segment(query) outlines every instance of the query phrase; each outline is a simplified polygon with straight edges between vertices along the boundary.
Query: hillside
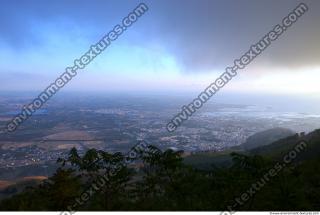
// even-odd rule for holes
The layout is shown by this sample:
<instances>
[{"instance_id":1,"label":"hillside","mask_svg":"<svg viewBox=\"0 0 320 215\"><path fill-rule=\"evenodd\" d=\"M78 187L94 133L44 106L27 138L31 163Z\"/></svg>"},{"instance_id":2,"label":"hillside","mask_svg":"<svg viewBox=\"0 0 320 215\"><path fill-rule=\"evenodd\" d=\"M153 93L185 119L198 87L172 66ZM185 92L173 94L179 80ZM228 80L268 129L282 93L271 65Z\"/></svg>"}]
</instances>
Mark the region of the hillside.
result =
<instances>
[{"instance_id":1,"label":"hillside","mask_svg":"<svg viewBox=\"0 0 320 215\"><path fill-rule=\"evenodd\" d=\"M0 200L4 198L7 198L11 196L21 192L27 188L30 187L34 187L40 184L43 180L47 179L47 177L41 176L32 176L28 177L25 177L20 179L16 181L0 181Z\"/></svg>"},{"instance_id":2,"label":"hillside","mask_svg":"<svg viewBox=\"0 0 320 215\"><path fill-rule=\"evenodd\" d=\"M63 211L67 210L78 211L215 211L224 211L229 209L231 204L233 210L242 211L255 211L259 210L270 211L312 211L320 209L320 129L305 135L294 135L267 145L250 150L243 153L228 151L216 153L202 153L183 158L183 151L169 150L163 151L150 145L144 151L136 152L141 163L140 168L131 168L127 165L122 165L126 158L120 153L110 153L93 149L89 150L83 155L79 155L75 148L70 151L68 159L59 159L60 166L54 175L40 185L27 189L0 202L0 210L7 211L33 211L56 210ZM300 152L288 163L283 163L283 155L293 151L296 145L303 140L307 143L305 148ZM235 198L243 198L243 193L247 194L246 200L243 200L243 204L235 204ZM82 197L84 192L87 192L86 199L83 203L79 204L77 200ZM250 189L255 189L253 196L248 195ZM259 188L252 187L259 184ZM215 163L224 164L219 166ZM90 162L99 160L99 162Z\"/></svg>"},{"instance_id":3,"label":"hillside","mask_svg":"<svg viewBox=\"0 0 320 215\"><path fill-rule=\"evenodd\" d=\"M307 144L307 148L306 152L300 155L297 159L298 160L306 160L315 158L319 157L320 153L320 129L318 129L306 135L302 136L297 135L297 134L277 141L271 144L253 149L249 151L249 154L254 155L259 155L269 157L273 159L277 159L281 158L284 154L294 147L300 140L306 140Z\"/></svg>"},{"instance_id":4,"label":"hillside","mask_svg":"<svg viewBox=\"0 0 320 215\"><path fill-rule=\"evenodd\" d=\"M312 132L302 137L296 134L290 136L286 136L287 134L292 133L292 131L286 129L279 128L260 132L250 137L246 143L242 145L220 152L196 153L185 158L185 163L193 166L200 169L211 169L214 167L227 167L232 165L232 161L231 152L235 152L253 156L258 155L268 157L272 159L281 159L281 157L295 146L299 141L299 140L304 139L308 141L308 148L307 152L300 156L298 160L303 159L314 158L320 155L320 129ZM277 138L285 136L287 137L278 140ZM263 137L265 137L267 144L264 143ZM271 134L272 137L268 137L267 134ZM273 142L269 142L273 139L277 140ZM248 149L246 151L246 145Z\"/></svg>"},{"instance_id":5,"label":"hillside","mask_svg":"<svg viewBox=\"0 0 320 215\"><path fill-rule=\"evenodd\" d=\"M259 132L247 138L246 142L240 145L240 149L249 150L256 148L261 146L268 145L278 140L291 136L295 134L292 130L284 128L273 128L260 132Z\"/></svg>"}]
</instances>

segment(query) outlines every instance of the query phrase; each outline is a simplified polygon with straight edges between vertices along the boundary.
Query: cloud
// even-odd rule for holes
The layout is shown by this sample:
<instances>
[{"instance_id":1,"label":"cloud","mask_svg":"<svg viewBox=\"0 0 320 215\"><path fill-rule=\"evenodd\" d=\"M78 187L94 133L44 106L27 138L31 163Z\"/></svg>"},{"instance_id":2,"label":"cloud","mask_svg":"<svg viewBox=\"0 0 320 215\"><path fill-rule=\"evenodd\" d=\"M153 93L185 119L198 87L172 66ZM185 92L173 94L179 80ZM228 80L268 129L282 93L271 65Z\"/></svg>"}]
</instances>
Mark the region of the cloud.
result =
<instances>
[{"instance_id":1,"label":"cloud","mask_svg":"<svg viewBox=\"0 0 320 215\"><path fill-rule=\"evenodd\" d=\"M193 0L185 1L174 0L166 4L159 3L154 5L150 11L152 11L154 18L149 20L151 29L146 32L151 40L155 40L167 47L176 57L179 63L184 66L185 70L193 72L224 68L232 63L234 59L239 57L248 50L250 46L258 41L298 5L300 1L285 0L281 1L273 0L269 1L236 0L238 1L227 0L219 1L206 0L194 1ZM296 23L286 32L260 57L259 62L272 67L302 67L319 66L320 48L318 41L320 37L320 15L318 12L320 8L320 1L304 1L309 7L309 11Z\"/></svg>"},{"instance_id":2,"label":"cloud","mask_svg":"<svg viewBox=\"0 0 320 215\"><path fill-rule=\"evenodd\" d=\"M151 51L154 46L163 47L176 61L183 71L194 72L210 71L224 68L232 63L234 59L240 57L249 47L260 39L277 24L294 8L301 2L296 0L262 0L258 1L244 0L146 0L145 3L150 7L147 15L126 33L124 40L133 46L140 46ZM54 1L33 0L27 1L7 0L2 2L0 10L0 24L1 28L0 43L20 51L30 48L35 49L46 45L45 34L38 34L34 27L53 26L48 34L54 31L69 38L78 28L82 29L75 37L84 37L93 41L110 29L140 2L139 1L119 0L106 1L102 0L87 1L72 0L66 1L62 0ZM320 1L305 0L309 7L309 11L266 51L255 63L272 67L285 67L289 68L319 66L320 48L318 41L320 37ZM64 25L60 23L69 23Z\"/></svg>"}]
</instances>

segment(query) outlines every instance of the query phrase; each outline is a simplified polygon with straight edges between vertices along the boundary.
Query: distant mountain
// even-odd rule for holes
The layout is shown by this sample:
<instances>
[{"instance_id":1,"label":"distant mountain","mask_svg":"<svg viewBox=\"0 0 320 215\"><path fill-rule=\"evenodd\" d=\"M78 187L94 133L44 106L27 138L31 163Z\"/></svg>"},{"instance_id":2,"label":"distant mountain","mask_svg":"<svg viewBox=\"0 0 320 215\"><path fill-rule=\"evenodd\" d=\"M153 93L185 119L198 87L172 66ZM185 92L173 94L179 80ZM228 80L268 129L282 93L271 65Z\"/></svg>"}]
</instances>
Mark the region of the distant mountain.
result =
<instances>
[{"instance_id":1,"label":"distant mountain","mask_svg":"<svg viewBox=\"0 0 320 215\"><path fill-rule=\"evenodd\" d=\"M268 145L278 140L291 136L295 134L292 130L284 128L281 128L277 127L279 128L274 128L259 132L247 138L247 141L239 146L240 149L249 150L256 148L261 146Z\"/></svg>"}]
</instances>

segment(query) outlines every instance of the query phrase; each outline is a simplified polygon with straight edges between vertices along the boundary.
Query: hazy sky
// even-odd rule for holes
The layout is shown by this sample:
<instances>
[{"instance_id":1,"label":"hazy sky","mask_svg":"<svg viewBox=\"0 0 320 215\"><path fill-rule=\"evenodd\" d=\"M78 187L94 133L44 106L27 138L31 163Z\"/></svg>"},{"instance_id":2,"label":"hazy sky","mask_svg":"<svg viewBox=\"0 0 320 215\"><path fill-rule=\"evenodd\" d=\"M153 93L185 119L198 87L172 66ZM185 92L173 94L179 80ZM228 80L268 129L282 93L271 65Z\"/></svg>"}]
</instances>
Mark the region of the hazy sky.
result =
<instances>
[{"instance_id":1,"label":"hazy sky","mask_svg":"<svg viewBox=\"0 0 320 215\"><path fill-rule=\"evenodd\" d=\"M291 0L145 0L150 10L144 15L73 80L64 90L107 91L139 90L143 91L166 90L179 91L202 90L230 65L277 24L302 1L308 5L309 11L304 15L276 41L222 90L229 91L304 94L320 94L320 68L320 1L316 0L297 1ZM133 0L95 0L89 1L69 0L46 1L42 0L2 0L0 8L0 60L1 90L43 90L62 73L66 67L72 65L74 59L79 57L118 23L141 2Z\"/></svg>"}]
</instances>

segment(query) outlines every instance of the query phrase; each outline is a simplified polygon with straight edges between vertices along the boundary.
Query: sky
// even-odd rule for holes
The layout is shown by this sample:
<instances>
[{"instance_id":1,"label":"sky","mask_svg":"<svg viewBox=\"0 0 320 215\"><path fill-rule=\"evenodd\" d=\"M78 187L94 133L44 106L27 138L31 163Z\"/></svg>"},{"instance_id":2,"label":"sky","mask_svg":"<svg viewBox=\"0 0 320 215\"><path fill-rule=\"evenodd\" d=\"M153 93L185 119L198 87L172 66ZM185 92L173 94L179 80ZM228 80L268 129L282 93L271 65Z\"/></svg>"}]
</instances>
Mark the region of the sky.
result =
<instances>
[{"instance_id":1,"label":"sky","mask_svg":"<svg viewBox=\"0 0 320 215\"><path fill-rule=\"evenodd\" d=\"M320 43L320 1L316 0L295 1L291 0L144 0L149 10L102 53L62 90L70 91L160 91L185 92L203 90L221 74L227 66L232 65L234 60L238 58L265 35L301 2L307 3L309 10L300 19L245 69L240 71L237 77L222 90L229 92L282 94L318 96L320 92ZM54 1L34 0L2 0L0 8L0 62L1 91L42 91L59 76L93 44L97 42L135 8L142 1L130 0L58 0Z\"/></svg>"}]
</instances>

